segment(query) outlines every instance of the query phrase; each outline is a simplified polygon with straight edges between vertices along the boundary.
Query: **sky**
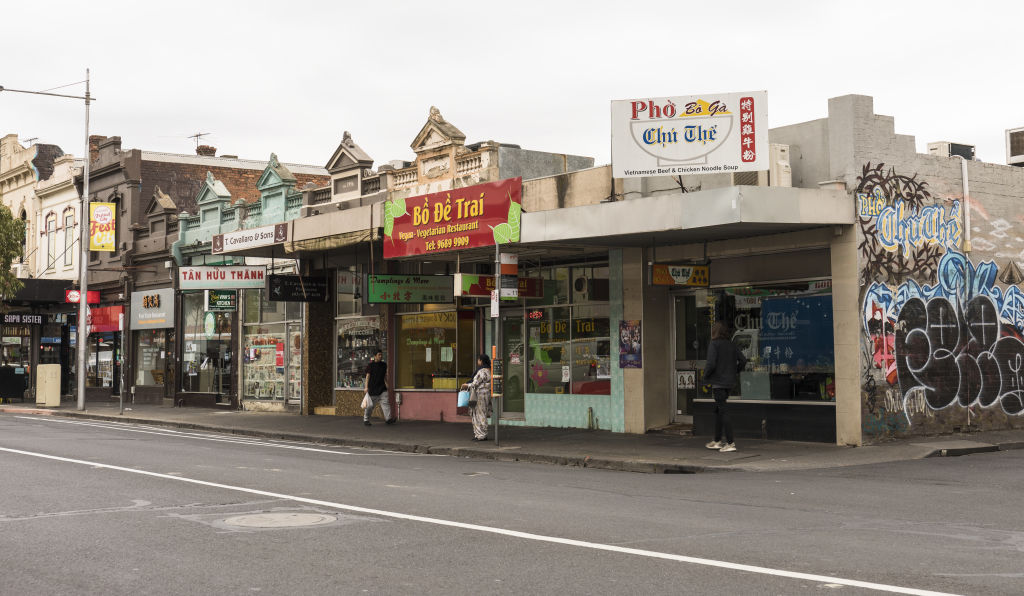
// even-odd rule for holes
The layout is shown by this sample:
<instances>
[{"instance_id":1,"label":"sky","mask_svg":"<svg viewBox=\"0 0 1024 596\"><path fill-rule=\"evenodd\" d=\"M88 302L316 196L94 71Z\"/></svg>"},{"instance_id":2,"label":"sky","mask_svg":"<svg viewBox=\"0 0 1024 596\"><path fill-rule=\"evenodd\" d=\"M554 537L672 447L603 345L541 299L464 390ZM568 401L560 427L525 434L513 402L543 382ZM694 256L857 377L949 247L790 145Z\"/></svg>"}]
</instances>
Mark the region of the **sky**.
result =
<instances>
[{"instance_id":1,"label":"sky","mask_svg":"<svg viewBox=\"0 0 1024 596\"><path fill-rule=\"evenodd\" d=\"M287 2L188 0L174 2L58 1L5 3L0 15L0 87L41 91L91 78L90 133L122 137L122 147L193 155L196 134L223 154L261 160L276 152L281 162L325 165L346 132L379 164L414 158L410 145L434 106L472 142L493 140L533 150L591 156L600 164L610 163L610 101L766 90L770 127L825 118L829 98L853 93L873 96L875 113L895 117L896 133L914 135L920 153L931 140L974 144L981 161L1005 164L1005 129L1024 126L1024 78L1019 74L1024 1L736 1L712 2L519 0L515 2L393 1L364 2L293 0ZM81 156L84 143L84 101L0 92L0 133L59 145L66 152ZM83 96L84 83L53 91Z\"/></svg>"}]
</instances>

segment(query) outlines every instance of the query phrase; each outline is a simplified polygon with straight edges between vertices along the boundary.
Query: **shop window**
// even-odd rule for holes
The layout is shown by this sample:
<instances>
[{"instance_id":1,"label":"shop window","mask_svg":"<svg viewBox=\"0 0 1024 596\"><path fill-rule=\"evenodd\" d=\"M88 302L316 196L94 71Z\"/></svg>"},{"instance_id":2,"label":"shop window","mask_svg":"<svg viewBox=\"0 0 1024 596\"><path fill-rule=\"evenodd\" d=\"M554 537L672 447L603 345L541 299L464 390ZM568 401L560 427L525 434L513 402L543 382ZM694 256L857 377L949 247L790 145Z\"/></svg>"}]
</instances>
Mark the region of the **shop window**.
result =
<instances>
[{"instance_id":1,"label":"shop window","mask_svg":"<svg viewBox=\"0 0 1024 596\"><path fill-rule=\"evenodd\" d=\"M543 297L535 301L531 300L530 304L547 305L555 305L568 304L570 300L570 291L571 271L569 267L556 267L542 270L540 276L543 286Z\"/></svg>"},{"instance_id":2,"label":"shop window","mask_svg":"<svg viewBox=\"0 0 1024 596\"><path fill-rule=\"evenodd\" d=\"M267 399L272 400L299 399L301 395L301 368L302 348L301 303L268 301L263 290L245 290L243 294L244 311L243 348L243 397L251 399Z\"/></svg>"},{"instance_id":3,"label":"shop window","mask_svg":"<svg viewBox=\"0 0 1024 596\"><path fill-rule=\"evenodd\" d=\"M474 325L474 315L472 311L446 311L442 312L424 312L400 315L398 319L396 336L397 372L396 384L398 389L431 389L454 390L471 378L475 368L475 359L473 339Z\"/></svg>"},{"instance_id":4,"label":"shop window","mask_svg":"<svg viewBox=\"0 0 1024 596\"><path fill-rule=\"evenodd\" d=\"M181 380L183 391L213 393L228 395L232 392L231 369L233 358L233 343L232 325L235 313L206 311L204 291L182 293L183 342Z\"/></svg>"},{"instance_id":5,"label":"shop window","mask_svg":"<svg viewBox=\"0 0 1024 596\"><path fill-rule=\"evenodd\" d=\"M607 266L578 266L571 269L571 303L578 304L592 302L598 302L607 303L609 299L609 282L608 275L609 271Z\"/></svg>"},{"instance_id":6,"label":"shop window","mask_svg":"<svg viewBox=\"0 0 1024 596\"><path fill-rule=\"evenodd\" d=\"M136 374L135 385L142 386L163 386L165 382L166 344L166 331L162 329L152 329L133 332L134 338L134 352L136 360Z\"/></svg>"},{"instance_id":7,"label":"shop window","mask_svg":"<svg viewBox=\"0 0 1024 596\"><path fill-rule=\"evenodd\" d=\"M807 282L734 287L722 289L716 302L716 320L730 324L733 342L748 356L749 364L740 375L740 385L732 392L741 399L797 401L835 401L834 334L833 330L831 284L828 279Z\"/></svg>"},{"instance_id":8,"label":"shop window","mask_svg":"<svg viewBox=\"0 0 1024 596\"><path fill-rule=\"evenodd\" d=\"M386 352L386 336L380 327L380 318L376 316L370 317L356 317L340 318L336 321L337 341L337 368L336 387L341 388L364 388L365 374L371 359L378 350Z\"/></svg>"},{"instance_id":9,"label":"shop window","mask_svg":"<svg viewBox=\"0 0 1024 596\"><path fill-rule=\"evenodd\" d=\"M359 315L361 311L362 293L362 276L355 272L345 271L339 271L337 274L337 316Z\"/></svg>"},{"instance_id":10,"label":"shop window","mask_svg":"<svg viewBox=\"0 0 1024 596\"><path fill-rule=\"evenodd\" d=\"M571 359L571 394L610 394L611 365L610 356L610 334L608 308L607 304L598 306L573 306L570 333Z\"/></svg>"},{"instance_id":11,"label":"shop window","mask_svg":"<svg viewBox=\"0 0 1024 596\"><path fill-rule=\"evenodd\" d=\"M571 363L569 338L570 318L570 309L566 307L554 308L534 309L529 312L527 319L528 357L527 366L528 393L569 393L571 381Z\"/></svg>"}]
</instances>

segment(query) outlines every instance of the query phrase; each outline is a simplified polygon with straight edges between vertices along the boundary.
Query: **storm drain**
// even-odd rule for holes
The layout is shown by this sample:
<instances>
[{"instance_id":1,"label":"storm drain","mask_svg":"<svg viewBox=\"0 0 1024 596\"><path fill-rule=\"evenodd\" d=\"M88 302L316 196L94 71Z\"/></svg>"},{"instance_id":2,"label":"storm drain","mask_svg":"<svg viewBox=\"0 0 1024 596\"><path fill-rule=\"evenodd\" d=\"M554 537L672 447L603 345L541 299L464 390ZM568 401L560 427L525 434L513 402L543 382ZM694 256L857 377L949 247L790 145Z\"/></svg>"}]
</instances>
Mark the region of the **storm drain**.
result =
<instances>
[{"instance_id":1,"label":"storm drain","mask_svg":"<svg viewBox=\"0 0 1024 596\"><path fill-rule=\"evenodd\" d=\"M338 519L332 515L316 513L284 512L271 512L252 514L240 515L224 519L222 523L228 526L253 529L270 529L317 526L335 523Z\"/></svg>"}]
</instances>

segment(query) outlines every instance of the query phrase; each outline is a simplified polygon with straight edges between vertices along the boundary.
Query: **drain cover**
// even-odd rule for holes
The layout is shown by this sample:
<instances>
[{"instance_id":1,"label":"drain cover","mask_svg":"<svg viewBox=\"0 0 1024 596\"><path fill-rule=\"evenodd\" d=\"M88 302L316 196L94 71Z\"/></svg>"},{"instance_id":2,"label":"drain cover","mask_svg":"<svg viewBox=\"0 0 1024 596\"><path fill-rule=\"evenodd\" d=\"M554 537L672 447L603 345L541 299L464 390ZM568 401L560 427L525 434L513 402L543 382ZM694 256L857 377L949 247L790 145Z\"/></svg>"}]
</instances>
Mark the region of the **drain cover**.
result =
<instances>
[{"instance_id":1,"label":"drain cover","mask_svg":"<svg viewBox=\"0 0 1024 596\"><path fill-rule=\"evenodd\" d=\"M225 519L223 523L230 526L249 528L280 528L313 526L333 523L338 520L335 516L323 514L282 512L283 513L265 513L241 515Z\"/></svg>"}]
</instances>

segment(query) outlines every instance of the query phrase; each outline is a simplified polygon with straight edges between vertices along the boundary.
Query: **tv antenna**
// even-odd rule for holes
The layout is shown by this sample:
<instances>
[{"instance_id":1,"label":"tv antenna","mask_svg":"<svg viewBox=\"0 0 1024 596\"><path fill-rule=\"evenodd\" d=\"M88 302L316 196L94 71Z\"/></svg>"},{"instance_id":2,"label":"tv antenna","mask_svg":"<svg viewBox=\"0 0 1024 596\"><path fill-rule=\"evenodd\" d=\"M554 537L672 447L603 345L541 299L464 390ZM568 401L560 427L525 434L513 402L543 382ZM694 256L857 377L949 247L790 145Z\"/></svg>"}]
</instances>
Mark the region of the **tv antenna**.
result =
<instances>
[{"instance_id":1,"label":"tv antenna","mask_svg":"<svg viewBox=\"0 0 1024 596\"><path fill-rule=\"evenodd\" d=\"M200 141L201 137L208 135L212 133L196 133L185 137L195 139L196 145L197 149L198 148Z\"/></svg>"}]
</instances>

